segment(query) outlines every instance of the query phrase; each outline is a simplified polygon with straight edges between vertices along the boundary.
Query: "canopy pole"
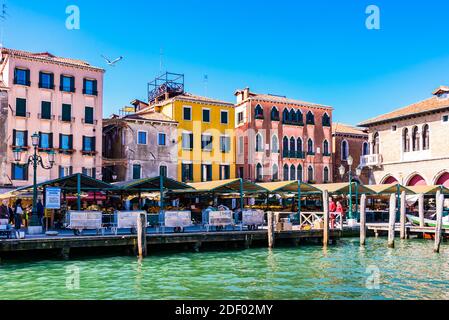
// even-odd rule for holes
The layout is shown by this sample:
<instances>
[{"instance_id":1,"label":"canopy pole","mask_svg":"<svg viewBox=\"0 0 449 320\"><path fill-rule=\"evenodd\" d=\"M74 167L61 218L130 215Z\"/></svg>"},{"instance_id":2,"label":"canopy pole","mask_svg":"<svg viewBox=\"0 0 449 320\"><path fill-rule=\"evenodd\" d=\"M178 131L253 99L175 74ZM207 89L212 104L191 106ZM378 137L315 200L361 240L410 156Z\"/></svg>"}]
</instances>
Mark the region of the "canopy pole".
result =
<instances>
[{"instance_id":1,"label":"canopy pole","mask_svg":"<svg viewBox=\"0 0 449 320\"><path fill-rule=\"evenodd\" d=\"M77 205L78 211L81 211L81 182L81 178L80 174L77 174Z\"/></svg>"},{"instance_id":2,"label":"canopy pole","mask_svg":"<svg viewBox=\"0 0 449 320\"><path fill-rule=\"evenodd\" d=\"M243 197L244 199L243 192L243 179L241 178L239 178L240 188L240 208L243 213L244 208Z\"/></svg>"},{"instance_id":3,"label":"canopy pole","mask_svg":"<svg viewBox=\"0 0 449 320\"><path fill-rule=\"evenodd\" d=\"M160 211L162 212L164 209L164 199L163 195L164 189L164 177L162 174L160 177Z\"/></svg>"},{"instance_id":4,"label":"canopy pole","mask_svg":"<svg viewBox=\"0 0 449 320\"><path fill-rule=\"evenodd\" d=\"M298 180L298 190L297 188L298 192L298 220L301 225L301 182L302 181Z\"/></svg>"}]
</instances>

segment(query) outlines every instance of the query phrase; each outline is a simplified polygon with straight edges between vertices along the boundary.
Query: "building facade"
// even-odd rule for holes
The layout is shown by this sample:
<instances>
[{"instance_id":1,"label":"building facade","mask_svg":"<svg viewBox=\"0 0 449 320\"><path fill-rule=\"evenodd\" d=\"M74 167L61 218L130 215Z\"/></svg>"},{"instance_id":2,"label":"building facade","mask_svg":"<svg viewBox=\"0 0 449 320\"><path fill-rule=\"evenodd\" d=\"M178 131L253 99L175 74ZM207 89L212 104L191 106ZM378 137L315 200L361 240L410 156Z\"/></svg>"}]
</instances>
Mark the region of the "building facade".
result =
<instances>
[{"instance_id":1,"label":"building facade","mask_svg":"<svg viewBox=\"0 0 449 320\"><path fill-rule=\"evenodd\" d=\"M332 182L331 132L332 116L333 108L326 106L313 104L274 95L252 93L249 88L236 91L237 102L235 110L236 143L237 147L236 160L236 170L239 177L253 181L298 180L317 183Z\"/></svg>"},{"instance_id":2,"label":"building facade","mask_svg":"<svg viewBox=\"0 0 449 320\"><path fill-rule=\"evenodd\" d=\"M177 180L178 176L178 144L177 146L178 133L177 129L178 123L167 117L163 114L155 112L149 112L142 115L131 114L122 117L114 116L112 118L103 120L103 179L108 182L135 180L162 175Z\"/></svg>"},{"instance_id":3,"label":"building facade","mask_svg":"<svg viewBox=\"0 0 449 320\"><path fill-rule=\"evenodd\" d=\"M47 153L53 149L57 154L55 166L49 171L38 168L37 177L38 181L53 179L74 173L80 172L97 177L101 176L102 125L103 89L104 70L92 66L86 62L78 60L58 57L48 53L37 53L8 49L2 49L0 68L1 94L1 115L3 122L2 135L0 150L5 150L0 158L1 163L0 184L18 187L31 184L33 172L24 164L32 152L31 135L38 132L40 139L39 150L44 162L48 164ZM16 148L24 152L20 163L14 163L13 152Z\"/></svg>"},{"instance_id":4,"label":"building facade","mask_svg":"<svg viewBox=\"0 0 449 320\"><path fill-rule=\"evenodd\" d=\"M349 180L348 173L350 170L355 174L356 168L360 167L362 156L365 156L369 154L368 132L366 129L360 128L345 124L339 123L332 123L332 142L333 174L333 182L346 182ZM369 180L369 170L366 168L362 168L362 173L359 177L353 176L353 177L358 179L362 184L368 184ZM345 169L345 174L342 178L340 174L339 169L342 165ZM353 160L351 168L348 163L349 156L351 156Z\"/></svg>"},{"instance_id":5,"label":"building facade","mask_svg":"<svg viewBox=\"0 0 449 320\"><path fill-rule=\"evenodd\" d=\"M442 86L433 92L433 97L425 100L363 122L359 126L369 127L370 154L361 158L362 165L370 169L370 183L384 184L398 182L407 186L424 185L442 185L449 186L449 87Z\"/></svg>"}]
</instances>

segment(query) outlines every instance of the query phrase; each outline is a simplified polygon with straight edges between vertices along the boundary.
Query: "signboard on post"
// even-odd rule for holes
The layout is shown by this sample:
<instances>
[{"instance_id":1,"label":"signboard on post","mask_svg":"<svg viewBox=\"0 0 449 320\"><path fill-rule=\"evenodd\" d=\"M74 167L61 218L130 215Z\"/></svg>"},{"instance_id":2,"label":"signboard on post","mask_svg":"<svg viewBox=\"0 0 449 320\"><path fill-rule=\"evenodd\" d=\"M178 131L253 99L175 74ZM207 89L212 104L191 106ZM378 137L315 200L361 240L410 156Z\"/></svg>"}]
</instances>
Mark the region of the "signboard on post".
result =
<instances>
[{"instance_id":1,"label":"signboard on post","mask_svg":"<svg viewBox=\"0 0 449 320\"><path fill-rule=\"evenodd\" d=\"M48 209L60 209L61 205L61 188L52 187L48 187L44 190L46 190L45 197L45 208Z\"/></svg>"},{"instance_id":2,"label":"signboard on post","mask_svg":"<svg viewBox=\"0 0 449 320\"><path fill-rule=\"evenodd\" d=\"M264 225L264 212L261 210L244 210L242 214L242 224L248 226L259 226Z\"/></svg>"},{"instance_id":3,"label":"signboard on post","mask_svg":"<svg viewBox=\"0 0 449 320\"><path fill-rule=\"evenodd\" d=\"M166 211L164 212L165 218L165 227L171 227L175 228L182 227L188 227L192 225L191 215L191 211Z\"/></svg>"},{"instance_id":4,"label":"signboard on post","mask_svg":"<svg viewBox=\"0 0 449 320\"><path fill-rule=\"evenodd\" d=\"M225 226L232 225L233 223L233 217L232 219L233 212L231 211L210 211L209 214L209 225L212 226Z\"/></svg>"}]
</instances>

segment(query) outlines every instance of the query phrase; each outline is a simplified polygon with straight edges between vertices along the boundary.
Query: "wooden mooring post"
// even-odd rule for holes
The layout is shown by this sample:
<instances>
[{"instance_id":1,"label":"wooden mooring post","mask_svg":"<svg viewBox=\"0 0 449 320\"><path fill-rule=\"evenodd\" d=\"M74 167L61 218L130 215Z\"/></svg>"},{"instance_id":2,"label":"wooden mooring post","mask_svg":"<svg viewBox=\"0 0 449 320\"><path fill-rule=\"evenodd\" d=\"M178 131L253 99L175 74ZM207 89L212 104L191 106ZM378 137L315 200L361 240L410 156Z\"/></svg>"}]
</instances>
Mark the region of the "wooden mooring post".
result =
<instances>
[{"instance_id":1,"label":"wooden mooring post","mask_svg":"<svg viewBox=\"0 0 449 320\"><path fill-rule=\"evenodd\" d=\"M137 218L137 233L138 251L138 255L140 258L148 256L147 255L147 247L146 226L146 213L141 213Z\"/></svg>"},{"instance_id":2,"label":"wooden mooring post","mask_svg":"<svg viewBox=\"0 0 449 320\"><path fill-rule=\"evenodd\" d=\"M406 239L407 236L406 231L406 193L404 190L401 194L400 205L400 239Z\"/></svg>"},{"instance_id":3,"label":"wooden mooring post","mask_svg":"<svg viewBox=\"0 0 449 320\"><path fill-rule=\"evenodd\" d=\"M388 239L388 247L390 248L394 248L395 229L396 215L396 194L392 194L390 198L389 209L389 218Z\"/></svg>"},{"instance_id":4,"label":"wooden mooring post","mask_svg":"<svg viewBox=\"0 0 449 320\"><path fill-rule=\"evenodd\" d=\"M268 246L270 249L274 248L275 237L274 230L274 213L272 212L267 212L267 216L268 232Z\"/></svg>"},{"instance_id":5,"label":"wooden mooring post","mask_svg":"<svg viewBox=\"0 0 449 320\"><path fill-rule=\"evenodd\" d=\"M422 194L419 194L418 202L419 204L419 216L420 226L422 229L425 225L424 214L424 194L420 193Z\"/></svg>"},{"instance_id":6,"label":"wooden mooring post","mask_svg":"<svg viewBox=\"0 0 449 320\"><path fill-rule=\"evenodd\" d=\"M329 242L329 195L327 190L323 190L323 211L324 216L323 220L324 224L323 235L323 246L328 246Z\"/></svg>"},{"instance_id":7,"label":"wooden mooring post","mask_svg":"<svg viewBox=\"0 0 449 320\"><path fill-rule=\"evenodd\" d=\"M366 244L366 194L362 194L360 200L360 245L363 246Z\"/></svg>"},{"instance_id":8,"label":"wooden mooring post","mask_svg":"<svg viewBox=\"0 0 449 320\"><path fill-rule=\"evenodd\" d=\"M435 233L435 239L434 250L435 254L440 252L440 248L442 235L442 224L444 199L444 195L441 195L440 191L438 191L436 197L436 209L437 217Z\"/></svg>"}]
</instances>

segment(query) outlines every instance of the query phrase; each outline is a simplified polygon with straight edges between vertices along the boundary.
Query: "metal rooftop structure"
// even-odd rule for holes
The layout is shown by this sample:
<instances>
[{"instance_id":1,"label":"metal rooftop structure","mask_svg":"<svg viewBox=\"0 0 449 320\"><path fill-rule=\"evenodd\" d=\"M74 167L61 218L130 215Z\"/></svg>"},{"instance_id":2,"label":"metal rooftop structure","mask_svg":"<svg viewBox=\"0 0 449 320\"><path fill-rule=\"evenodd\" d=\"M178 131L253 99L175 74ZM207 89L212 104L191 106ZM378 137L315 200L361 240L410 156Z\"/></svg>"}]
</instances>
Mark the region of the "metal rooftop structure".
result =
<instances>
[{"instance_id":1,"label":"metal rooftop structure","mask_svg":"<svg viewBox=\"0 0 449 320\"><path fill-rule=\"evenodd\" d=\"M160 76L155 78L152 82L148 83L148 102L150 105L154 103L180 95L184 93L184 74L180 74L167 72Z\"/></svg>"}]
</instances>

